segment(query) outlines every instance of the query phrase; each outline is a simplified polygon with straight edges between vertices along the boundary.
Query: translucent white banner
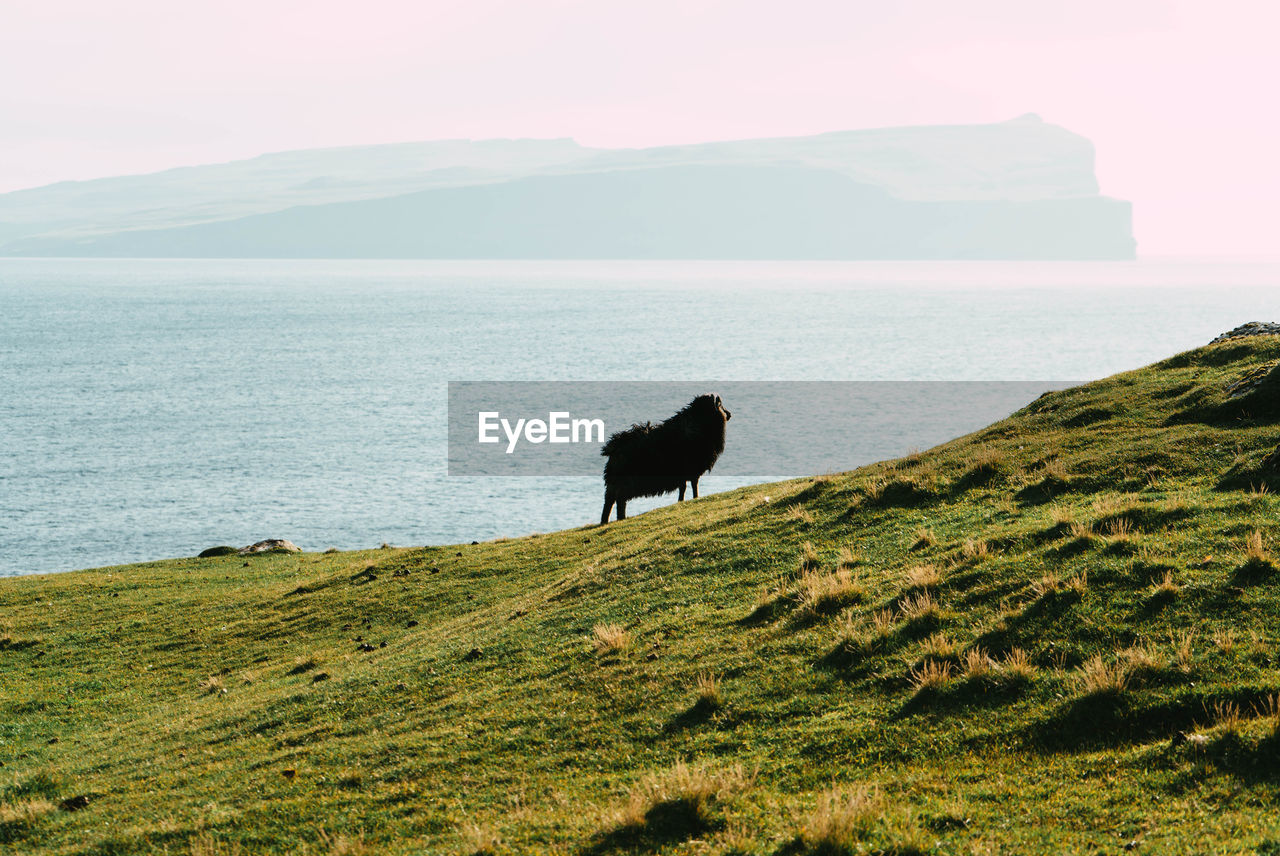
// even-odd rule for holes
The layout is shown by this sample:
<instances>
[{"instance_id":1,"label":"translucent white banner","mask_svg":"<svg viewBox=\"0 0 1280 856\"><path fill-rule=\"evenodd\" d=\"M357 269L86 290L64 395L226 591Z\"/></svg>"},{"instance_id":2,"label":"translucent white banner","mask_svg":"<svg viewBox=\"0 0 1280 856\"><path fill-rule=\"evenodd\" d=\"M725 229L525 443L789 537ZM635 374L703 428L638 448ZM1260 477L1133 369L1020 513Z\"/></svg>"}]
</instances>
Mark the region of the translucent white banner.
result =
<instances>
[{"instance_id":1,"label":"translucent white banner","mask_svg":"<svg viewBox=\"0 0 1280 856\"><path fill-rule=\"evenodd\" d=\"M448 474L455 476L600 476L604 462L600 449L612 435L639 424L667 421L702 395L718 396L724 412L732 416L723 424L724 446L713 467L716 476L780 477L837 472L933 446L1001 420L1046 392L1073 386L1072 382L801 382L450 382L448 390ZM706 432L716 430L717 411L695 407L667 432L663 448L681 450L688 444L705 443Z\"/></svg>"}]
</instances>

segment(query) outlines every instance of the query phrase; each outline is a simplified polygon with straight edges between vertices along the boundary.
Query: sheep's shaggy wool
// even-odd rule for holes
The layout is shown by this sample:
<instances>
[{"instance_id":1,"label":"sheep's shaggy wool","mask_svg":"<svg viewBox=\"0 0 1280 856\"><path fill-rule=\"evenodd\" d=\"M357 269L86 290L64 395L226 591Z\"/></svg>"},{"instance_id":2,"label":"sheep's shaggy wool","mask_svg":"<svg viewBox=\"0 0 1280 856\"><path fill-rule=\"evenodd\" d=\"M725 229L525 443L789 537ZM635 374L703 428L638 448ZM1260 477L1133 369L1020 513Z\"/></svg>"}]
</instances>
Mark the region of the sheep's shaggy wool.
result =
<instances>
[{"instance_id":1,"label":"sheep's shaggy wool","mask_svg":"<svg viewBox=\"0 0 1280 856\"><path fill-rule=\"evenodd\" d=\"M687 484L691 485L694 499L698 497L698 479L712 468L724 448L726 423L731 417L717 394L704 394L696 398L672 417L660 423L636 424L611 436L600 453L608 459L603 470L606 490L601 525L606 524L616 502L618 520L624 519L626 502L632 498L659 495L678 490L678 501L683 501Z\"/></svg>"}]
</instances>

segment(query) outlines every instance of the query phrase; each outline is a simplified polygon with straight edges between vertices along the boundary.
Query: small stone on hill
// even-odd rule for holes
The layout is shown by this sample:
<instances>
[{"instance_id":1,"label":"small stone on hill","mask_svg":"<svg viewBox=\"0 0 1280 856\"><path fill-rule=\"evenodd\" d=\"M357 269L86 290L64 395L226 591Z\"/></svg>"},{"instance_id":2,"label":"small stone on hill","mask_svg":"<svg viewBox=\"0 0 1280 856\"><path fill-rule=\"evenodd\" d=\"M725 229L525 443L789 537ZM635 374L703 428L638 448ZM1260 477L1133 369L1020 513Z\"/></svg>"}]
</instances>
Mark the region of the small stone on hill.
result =
<instances>
[{"instance_id":1,"label":"small stone on hill","mask_svg":"<svg viewBox=\"0 0 1280 856\"><path fill-rule=\"evenodd\" d=\"M59 804L59 809L65 812L72 812L87 808L90 802L90 796L86 794L82 794L63 799Z\"/></svg>"},{"instance_id":2,"label":"small stone on hill","mask_svg":"<svg viewBox=\"0 0 1280 856\"><path fill-rule=\"evenodd\" d=\"M280 539L267 539L243 548L238 551L240 555L268 552L301 552L301 549L288 540Z\"/></svg>"},{"instance_id":3,"label":"small stone on hill","mask_svg":"<svg viewBox=\"0 0 1280 856\"><path fill-rule=\"evenodd\" d=\"M1216 337L1208 344L1216 344L1236 339L1254 336L1265 336L1280 335L1280 323L1274 322L1255 322L1246 323Z\"/></svg>"}]
</instances>

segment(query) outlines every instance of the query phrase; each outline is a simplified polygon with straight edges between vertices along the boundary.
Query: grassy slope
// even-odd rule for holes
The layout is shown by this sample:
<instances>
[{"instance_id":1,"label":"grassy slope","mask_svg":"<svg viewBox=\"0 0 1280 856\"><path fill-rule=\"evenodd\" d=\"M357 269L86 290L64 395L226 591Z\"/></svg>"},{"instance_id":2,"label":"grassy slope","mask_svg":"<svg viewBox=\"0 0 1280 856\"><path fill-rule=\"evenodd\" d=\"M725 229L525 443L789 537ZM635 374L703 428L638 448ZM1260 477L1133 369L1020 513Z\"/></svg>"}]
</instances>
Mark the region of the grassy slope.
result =
<instances>
[{"instance_id":1,"label":"grassy slope","mask_svg":"<svg viewBox=\"0 0 1280 856\"><path fill-rule=\"evenodd\" d=\"M33 853L474 852L498 837L497 852L821 853L819 810L833 786L843 794L846 849L891 852L1114 852L1134 839L1145 852L1280 852L1280 761L1273 720L1255 714L1280 687L1275 647L1280 581L1267 561L1245 562L1245 543L1255 530L1275 542L1277 498L1247 485L1280 483L1260 462L1280 440L1280 426L1263 398L1242 406L1224 403L1228 383L1280 358L1280 340L1262 339L1201 349L1158 365L1043 398L1003 423L922 454L840 475L744 489L654 511L623 523L471 546L175 561L0 581L0 848ZM1027 651L1035 673L1021 679L1005 666L965 678L962 657L979 646L999 662L1015 647ZM1125 672L1123 690L1086 694L1080 666L1096 655ZM591 637L600 624L620 623L634 640L623 652L597 653ZM931 662L951 664L952 678L920 691L911 677ZM669 770L684 758L711 797L700 802ZM941 609L906 621L903 600L930 592ZM719 702L697 699L700 674L719 675ZM90 797L81 811L55 808L78 794ZM820 568L802 577L806 541ZM1208 737L1170 746L1178 730Z\"/></svg>"}]
</instances>

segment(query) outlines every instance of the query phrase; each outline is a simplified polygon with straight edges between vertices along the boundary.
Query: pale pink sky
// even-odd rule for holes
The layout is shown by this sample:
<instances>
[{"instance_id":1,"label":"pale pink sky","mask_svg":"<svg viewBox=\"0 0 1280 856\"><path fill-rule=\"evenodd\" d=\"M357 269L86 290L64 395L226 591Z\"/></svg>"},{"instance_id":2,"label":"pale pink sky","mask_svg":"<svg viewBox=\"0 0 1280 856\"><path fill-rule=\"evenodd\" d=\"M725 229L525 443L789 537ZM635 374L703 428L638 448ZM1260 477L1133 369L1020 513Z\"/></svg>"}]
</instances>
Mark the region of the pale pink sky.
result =
<instances>
[{"instance_id":1,"label":"pale pink sky","mask_svg":"<svg viewBox=\"0 0 1280 856\"><path fill-rule=\"evenodd\" d=\"M1133 201L1141 254L1274 254L1280 192L1280 120L1277 115L1279 5L1265 0L785 0L426 0L422 2L301 0L0 0L0 190L245 157L284 149L461 137L572 137L587 145L638 146L898 125L1000 121L1031 111L1094 140L1103 192Z\"/></svg>"}]
</instances>

